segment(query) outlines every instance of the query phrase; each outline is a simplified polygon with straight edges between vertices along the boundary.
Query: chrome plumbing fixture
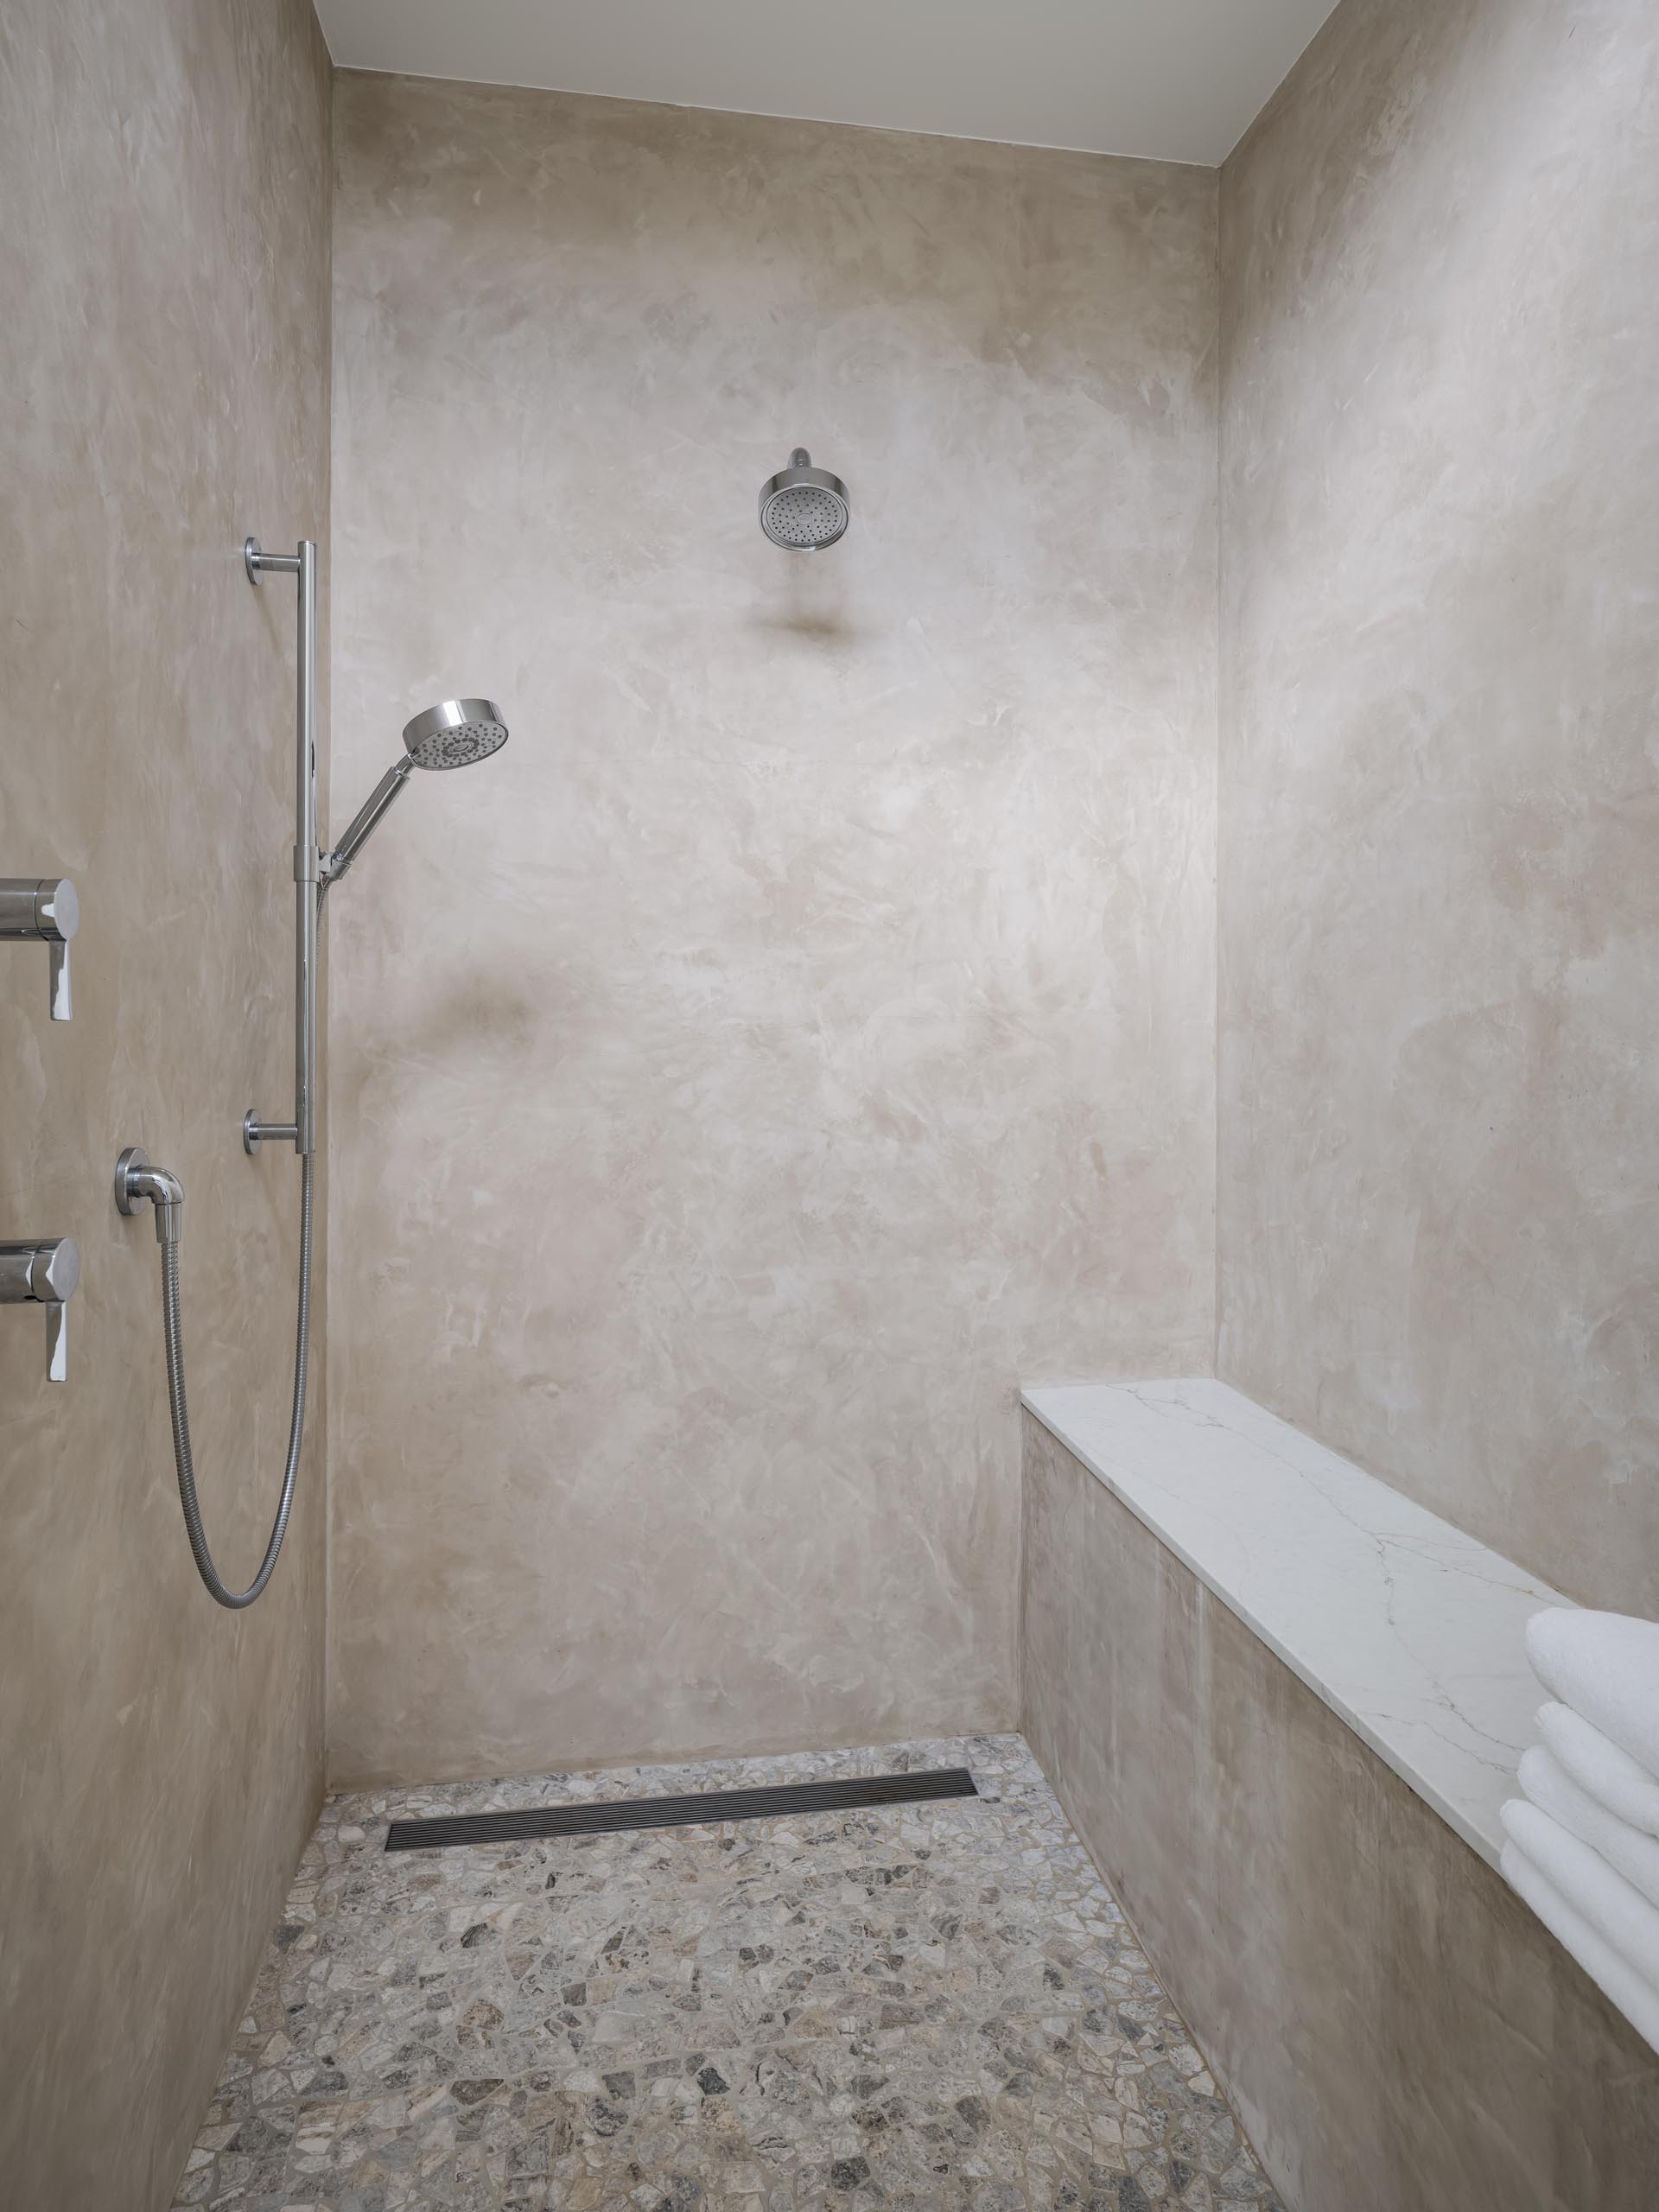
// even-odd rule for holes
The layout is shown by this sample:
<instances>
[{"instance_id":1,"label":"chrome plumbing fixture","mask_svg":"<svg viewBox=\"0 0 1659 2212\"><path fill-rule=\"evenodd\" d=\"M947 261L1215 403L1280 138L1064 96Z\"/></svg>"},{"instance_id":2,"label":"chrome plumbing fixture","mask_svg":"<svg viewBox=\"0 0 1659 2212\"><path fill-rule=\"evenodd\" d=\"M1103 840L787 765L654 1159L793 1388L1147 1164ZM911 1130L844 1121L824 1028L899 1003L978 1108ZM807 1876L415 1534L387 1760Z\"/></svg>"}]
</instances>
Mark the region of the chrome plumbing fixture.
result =
<instances>
[{"instance_id":1,"label":"chrome plumbing fixture","mask_svg":"<svg viewBox=\"0 0 1659 2212\"><path fill-rule=\"evenodd\" d=\"M143 1202L153 1202L155 1208L157 1243L176 1246L181 1240L184 1196L181 1183L168 1170L154 1168L143 1149L129 1146L118 1156L113 1192L118 1209L124 1216L134 1217Z\"/></svg>"},{"instance_id":2,"label":"chrome plumbing fixture","mask_svg":"<svg viewBox=\"0 0 1659 2212\"><path fill-rule=\"evenodd\" d=\"M68 946L79 928L79 909L74 886L67 878L0 879L0 940L45 942L48 948L48 1005L50 1020L68 1022L73 1014ZM0 1303L39 1306L46 1314L48 1380L67 1380L67 1304L79 1281L79 1253L73 1237L0 1242Z\"/></svg>"},{"instance_id":3,"label":"chrome plumbing fixture","mask_svg":"<svg viewBox=\"0 0 1659 2212\"><path fill-rule=\"evenodd\" d=\"M141 1148L129 1146L118 1158L114 1185L117 1207L124 1217L136 1215L143 1203L154 1204L157 1241L162 1249L163 1324L170 1421L178 1484L190 1547L200 1579L219 1604L234 1611L251 1605L264 1591L275 1568L290 1517L302 1441L308 1387L309 1306L312 1268L314 1154L302 1158L302 1200L298 1306L290 1424L283 1477L276 1515L258 1571L246 1590L233 1592L219 1575L208 1547L198 1497L185 1386L180 1300L179 1256L184 1193L177 1176L153 1166Z\"/></svg>"},{"instance_id":4,"label":"chrome plumbing fixture","mask_svg":"<svg viewBox=\"0 0 1659 2212\"><path fill-rule=\"evenodd\" d=\"M830 472L811 466L809 450L799 447L791 453L788 467L767 480L760 495L760 521L764 532L774 543L790 550L823 550L843 537L850 518L849 496L845 484Z\"/></svg>"},{"instance_id":5,"label":"chrome plumbing fixture","mask_svg":"<svg viewBox=\"0 0 1659 2212\"><path fill-rule=\"evenodd\" d=\"M152 1203L162 1256L163 1326L170 1419L177 1478L190 1546L201 1580L217 1602L231 1610L246 1607L260 1596L275 1568L291 1511L302 1440L307 1398L318 1077L317 977L321 911L328 884L345 873L414 767L442 769L486 758L507 741L508 731L493 703L478 699L444 702L417 716L404 728L405 757L383 779L333 852L324 852L318 842L315 751L317 720L317 548L303 540L293 556L267 556L251 537L242 547L246 575L256 586L267 573L295 576L298 594L295 782L296 1005L294 1119L286 1122L265 1122L251 1108L241 1124L245 1151L253 1154L266 1139L292 1140L302 1166L299 1274L292 1406L285 1466L277 1508L259 1569L247 1589L233 1592L218 1573L207 1541L197 1493L186 1391L180 1295L179 1260L184 1192L176 1175L151 1165L143 1150L128 1146L117 1161L114 1199L124 1217Z\"/></svg>"},{"instance_id":6,"label":"chrome plumbing fixture","mask_svg":"<svg viewBox=\"0 0 1659 2212\"><path fill-rule=\"evenodd\" d=\"M316 820L316 761L318 626L317 550L314 541L301 541L294 556L266 556L255 538L248 537L244 543L244 563L250 582L257 586L265 573L293 575L297 582L296 757L296 833L292 862L296 889L296 1022L294 1120L289 1124L263 1123L251 1108L244 1121L245 1142L251 1125L263 1136L292 1139L297 1154L308 1159L315 1148L317 1030L317 969L320 870Z\"/></svg>"},{"instance_id":7,"label":"chrome plumbing fixture","mask_svg":"<svg viewBox=\"0 0 1659 2212\"><path fill-rule=\"evenodd\" d=\"M79 908L74 886L67 877L40 879L0 879L0 940L46 942L49 950L48 996L50 1019L67 1022L73 1014L68 947L79 927Z\"/></svg>"},{"instance_id":8,"label":"chrome plumbing fixture","mask_svg":"<svg viewBox=\"0 0 1659 2212\"><path fill-rule=\"evenodd\" d=\"M48 1379L58 1382L67 1379L67 1305L79 1280L79 1252L74 1238L0 1242L0 1303L38 1306L45 1309Z\"/></svg>"},{"instance_id":9,"label":"chrome plumbing fixture","mask_svg":"<svg viewBox=\"0 0 1659 2212\"><path fill-rule=\"evenodd\" d=\"M404 728L405 756L387 771L346 829L336 848L321 855L321 884L324 890L346 873L416 768L440 771L464 766L488 758L506 742L509 733L493 701L469 698L442 702L415 716Z\"/></svg>"}]
</instances>

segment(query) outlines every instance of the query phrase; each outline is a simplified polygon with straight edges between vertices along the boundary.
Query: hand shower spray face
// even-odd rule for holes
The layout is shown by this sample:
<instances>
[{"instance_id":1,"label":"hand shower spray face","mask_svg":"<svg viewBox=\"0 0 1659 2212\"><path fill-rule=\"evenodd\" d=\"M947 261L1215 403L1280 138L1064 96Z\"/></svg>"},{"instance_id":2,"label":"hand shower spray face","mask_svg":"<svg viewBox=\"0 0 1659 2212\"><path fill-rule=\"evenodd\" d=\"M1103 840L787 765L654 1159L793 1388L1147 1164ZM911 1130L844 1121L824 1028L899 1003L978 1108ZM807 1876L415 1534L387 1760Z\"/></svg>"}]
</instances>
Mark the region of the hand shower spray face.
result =
<instances>
[{"instance_id":1,"label":"hand shower spray face","mask_svg":"<svg viewBox=\"0 0 1659 2212\"><path fill-rule=\"evenodd\" d=\"M402 736L410 761L422 769L442 771L470 765L487 758L506 743L509 733L494 702L487 699L470 698L443 702L415 716L405 727Z\"/></svg>"}]
</instances>

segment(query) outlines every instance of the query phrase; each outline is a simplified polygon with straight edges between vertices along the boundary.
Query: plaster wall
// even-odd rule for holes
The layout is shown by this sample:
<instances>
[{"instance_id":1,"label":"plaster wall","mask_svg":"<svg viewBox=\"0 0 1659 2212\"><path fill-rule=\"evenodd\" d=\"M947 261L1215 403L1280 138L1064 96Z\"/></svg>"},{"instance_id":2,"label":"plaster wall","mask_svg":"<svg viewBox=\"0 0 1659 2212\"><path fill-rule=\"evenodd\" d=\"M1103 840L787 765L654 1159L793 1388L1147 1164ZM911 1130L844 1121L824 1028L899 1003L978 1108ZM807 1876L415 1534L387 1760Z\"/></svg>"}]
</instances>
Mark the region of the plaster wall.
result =
<instances>
[{"instance_id":1,"label":"plaster wall","mask_svg":"<svg viewBox=\"0 0 1659 2212\"><path fill-rule=\"evenodd\" d=\"M334 936L331 1764L344 1784L892 1738L1006 1724L1014 1714L1019 1381L1207 1365L1212 1340L1216 179L1192 169L550 94L347 74L338 79L334 420L338 784L366 789L417 706L467 690L499 697L514 734L487 767L416 784L340 895ZM756 526L757 489L799 442L851 483L853 529L822 557L779 551Z\"/></svg>"},{"instance_id":2,"label":"plaster wall","mask_svg":"<svg viewBox=\"0 0 1659 2212\"><path fill-rule=\"evenodd\" d=\"M0 13L1 563L6 615L0 626L0 874L70 875L83 899L69 1025L48 1022L45 950L0 944L0 1236L74 1236L84 1274L69 1310L69 1378L47 1382L41 1315L0 1308L0 2194L15 2205L83 2212L167 2205L321 1797L324 1516L318 1406L284 1558L264 1599L242 1615L220 1611L199 1585L179 1512L163 1379L158 1254L149 1221L122 1221L109 1195L117 1150L136 1141L184 1178L183 1307L204 1516L226 1573L245 1581L259 1559L283 1461L297 1249L298 1169L290 1155L243 1156L238 1124L250 1103L274 1115L291 1095L293 591L249 588L239 548L250 531L275 550L327 533L329 60L305 0L9 0ZM319 1398L326 1327L313 1322Z\"/></svg>"},{"instance_id":3,"label":"plaster wall","mask_svg":"<svg viewBox=\"0 0 1659 2212\"><path fill-rule=\"evenodd\" d=\"M1659 1615L1659 1073L1653 980L1659 969L1659 16L1640 0L1344 0L1222 175L1223 501L1217 1373L1585 1603Z\"/></svg>"}]
</instances>

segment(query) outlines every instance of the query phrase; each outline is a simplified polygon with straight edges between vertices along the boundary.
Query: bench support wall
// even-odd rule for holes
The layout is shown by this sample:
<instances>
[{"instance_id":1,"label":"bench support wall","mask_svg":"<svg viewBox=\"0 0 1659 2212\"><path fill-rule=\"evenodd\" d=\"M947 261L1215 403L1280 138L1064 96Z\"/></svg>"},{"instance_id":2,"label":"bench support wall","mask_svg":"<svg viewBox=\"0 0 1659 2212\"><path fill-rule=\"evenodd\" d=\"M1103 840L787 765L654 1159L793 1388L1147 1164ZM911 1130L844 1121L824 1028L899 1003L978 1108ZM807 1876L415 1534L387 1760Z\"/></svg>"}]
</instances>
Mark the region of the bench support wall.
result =
<instances>
[{"instance_id":1,"label":"bench support wall","mask_svg":"<svg viewBox=\"0 0 1659 2212\"><path fill-rule=\"evenodd\" d=\"M1038 1421L1024 1414L1023 1727L1032 1748L1229 2094L1291 2212L1396 2212L1446 2206L1471 2212L1649 2212L1659 2197L1659 2060L1491 1868Z\"/></svg>"}]
</instances>

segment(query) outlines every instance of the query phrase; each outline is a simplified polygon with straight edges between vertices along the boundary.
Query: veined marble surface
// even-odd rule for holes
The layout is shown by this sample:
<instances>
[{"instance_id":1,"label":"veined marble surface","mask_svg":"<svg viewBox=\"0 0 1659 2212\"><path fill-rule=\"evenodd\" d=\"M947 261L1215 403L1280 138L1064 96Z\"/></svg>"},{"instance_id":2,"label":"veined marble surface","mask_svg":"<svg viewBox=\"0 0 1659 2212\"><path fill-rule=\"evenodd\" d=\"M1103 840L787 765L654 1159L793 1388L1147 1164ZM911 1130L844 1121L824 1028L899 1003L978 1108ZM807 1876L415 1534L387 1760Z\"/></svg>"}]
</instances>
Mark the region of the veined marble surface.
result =
<instances>
[{"instance_id":1,"label":"veined marble surface","mask_svg":"<svg viewBox=\"0 0 1659 2212\"><path fill-rule=\"evenodd\" d=\"M1524 1657L1524 1624L1539 1608L1573 1601L1222 1382L1194 1379L1033 1389L1021 1394L1027 1408L1487 1861L1497 1867L1504 1836L1497 1819L1543 1694Z\"/></svg>"}]
</instances>

